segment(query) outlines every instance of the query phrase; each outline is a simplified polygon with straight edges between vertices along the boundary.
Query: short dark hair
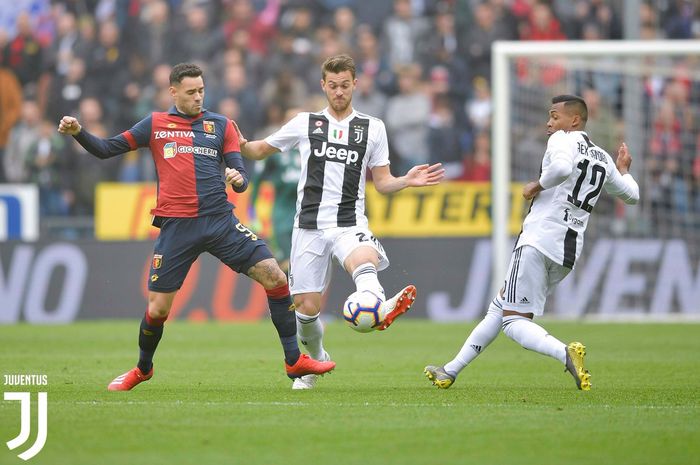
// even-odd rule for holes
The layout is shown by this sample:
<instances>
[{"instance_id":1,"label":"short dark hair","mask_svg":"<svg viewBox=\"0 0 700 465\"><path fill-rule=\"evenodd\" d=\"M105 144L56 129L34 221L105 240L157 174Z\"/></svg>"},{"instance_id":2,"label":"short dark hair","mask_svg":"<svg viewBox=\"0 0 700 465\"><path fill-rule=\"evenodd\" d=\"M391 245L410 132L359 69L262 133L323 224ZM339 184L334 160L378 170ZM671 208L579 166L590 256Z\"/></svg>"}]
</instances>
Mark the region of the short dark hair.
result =
<instances>
[{"instance_id":1,"label":"short dark hair","mask_svg":"<svg viewBox=\"0 0 700 465\"><path fill-rule=\"evenodd\" d=\"M327 73L334 73L336 74L345 71L350 71L353 79L356 77L356 68L355 63L352 57L346 54L341 54L327 58L322 65L321 69L322 71L322 79L325 80Z\"/></svg>"},{"instance_id":2,"label":"short dark hair","mask_svg":"<svg viewBox=\"0 0 700 465\"><path fill-rule=\"evenodd\" d=\"M198 77L203 75L202 69L198 66L194 64L190 63L179 63L172 68L169 78L170 85L178 84L181 83L184 77Z\"/></svg>"},{"instance_id":3,"label":"short dark hair","mask_svg":"<svg viewBox=\"0 0 700 465\"><path fill-rule=\"evenodd\" d=\"M552 98L552 104L560 103L564 102L564 106L572 110L578 114L581 118L584 124L587 122L588 114L587 104L583 98L575 95L563 94L564 95L559 95Z\"/></svg>"}]
</instances>

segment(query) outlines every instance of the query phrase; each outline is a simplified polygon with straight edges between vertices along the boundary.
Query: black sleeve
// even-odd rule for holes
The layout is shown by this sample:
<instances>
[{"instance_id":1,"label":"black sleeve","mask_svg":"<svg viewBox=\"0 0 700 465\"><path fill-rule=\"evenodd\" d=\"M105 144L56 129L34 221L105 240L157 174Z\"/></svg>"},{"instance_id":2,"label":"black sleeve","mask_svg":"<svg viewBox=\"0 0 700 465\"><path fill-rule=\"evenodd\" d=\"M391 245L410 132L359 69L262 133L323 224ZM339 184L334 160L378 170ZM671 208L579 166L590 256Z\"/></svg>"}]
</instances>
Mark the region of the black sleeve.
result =
<instances>
[{"instance_id":1,"label":"black sleeve","mask_svg":"<svg viewBox=\"0 0 700 465\"><path fill-rule=\"evenodd\" d=\"M96 157L102 159L107 159L127 152L132 150L123 134L118 135L107 139L103 139L93 135L83 128L77 135L73 136L77 142L91 154Z\"/></svg>"},{"instance_id":2,"label":"black sleeve","mask_svg":"<svg viewBox=\"0 0 700 465\"><path fill-rule=\"evenodd\" d=\"M232 152L224 154L225 163L227 167L235 169L240 172L244 180L242 185L238 187L231 186L234 191L238 193L244 192L247 188L249 183L249 176L245 167L241 156L239 152Z\"/></svg>"}]
</instances>

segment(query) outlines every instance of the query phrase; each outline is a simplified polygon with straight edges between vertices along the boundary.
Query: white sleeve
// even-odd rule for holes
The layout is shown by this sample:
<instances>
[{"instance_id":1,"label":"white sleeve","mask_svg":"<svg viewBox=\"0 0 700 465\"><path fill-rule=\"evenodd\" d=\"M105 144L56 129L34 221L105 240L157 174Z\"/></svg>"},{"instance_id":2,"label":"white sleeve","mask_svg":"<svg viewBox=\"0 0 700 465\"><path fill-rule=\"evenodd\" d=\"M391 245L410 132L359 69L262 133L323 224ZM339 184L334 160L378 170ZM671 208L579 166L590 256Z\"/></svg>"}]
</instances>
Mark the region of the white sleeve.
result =
<instances>
[{"instance_id":1,"label":"white sleeve","mask_svg":"<svg viewBox=\"0 0 700 465\"><path fill-rule=\"evenodd\" d=\"M621 174L616 167L611 170L610 176L608 176L604 186L607 192L612 195L615 195L626 203L632 205L638 203L640 197L638 185L630 173L621 176Z\"/></svg>"},{"instance_id":2,"label":"white sleeve","mask_svg":"<svg viewBox=\"0 0 700 465\"><path fill-rule=\"evenodd\" d=\"M379 166L385 166L390 164L386 129L384 124L380 119L377 126L378 128L375 134L374 140L369 141L368 148L370 151L368 165L369 169Z\"/></svg>"},{"instance_id":3,"label":"white sleeve","mask_svg":"<svg viewBox=\"0 0 700 465\"><path fill-rule=\"evenodd\" d=\"M307 134L308 118L308 113L303 112L298 114L274 133L264 139L268 144L279 149L281 152L285 152L297 146L301 138Z\"/></svg>"},{"instance_id":4,"label":"white sleeve","mask_svg":"<svg viewBox=\"0 0 700 465\"><path fill-rule=\"evenodd\" d=\"M543 169L539 179L539 183L544 189L548 189L557 186L566 180L571 174L573 170L574 156L570 140L563 131L558 131L550 136L547 146L546 156L548 156L550 161Z\"/></svg>"}]
</instances>

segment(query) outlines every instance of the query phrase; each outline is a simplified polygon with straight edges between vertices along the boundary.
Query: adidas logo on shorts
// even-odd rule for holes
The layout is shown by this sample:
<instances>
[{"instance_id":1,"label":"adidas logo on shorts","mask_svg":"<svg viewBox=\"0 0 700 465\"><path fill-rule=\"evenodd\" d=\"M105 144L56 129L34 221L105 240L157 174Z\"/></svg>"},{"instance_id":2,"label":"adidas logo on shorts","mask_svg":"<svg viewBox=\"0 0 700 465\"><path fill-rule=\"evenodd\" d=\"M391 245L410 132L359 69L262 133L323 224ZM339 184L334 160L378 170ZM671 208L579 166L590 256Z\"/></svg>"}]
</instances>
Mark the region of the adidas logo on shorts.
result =
<instances>
[{"instance_id":1,"label":"adidas logo on shorts","mask_svg":"<svg viewBox=\"0 0 700 465\"><path fill-rule=\"evenodd\" d=\"M525 297L523 297L520 301L519 303L522 304L528 304L530 303L528 299Z\"/></svg>"}]
</instances>

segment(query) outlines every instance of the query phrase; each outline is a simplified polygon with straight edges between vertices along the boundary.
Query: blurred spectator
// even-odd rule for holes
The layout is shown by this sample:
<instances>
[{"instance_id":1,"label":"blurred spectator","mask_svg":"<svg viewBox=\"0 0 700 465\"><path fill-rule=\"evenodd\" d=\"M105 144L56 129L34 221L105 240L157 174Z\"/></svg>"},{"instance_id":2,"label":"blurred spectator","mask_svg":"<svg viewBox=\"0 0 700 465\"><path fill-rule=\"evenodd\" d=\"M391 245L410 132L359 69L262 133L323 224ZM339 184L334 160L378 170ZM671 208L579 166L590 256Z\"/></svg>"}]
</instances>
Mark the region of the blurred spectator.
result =
<instances>
[{"instance_id":1,"label":"blurred spectator","mask_svg":"<svg viewBox=\"0 0 700 465\"><path fill-rule=\"evenodd\" d=\"M355 47L357 41L356 38L356 21L354 13L351 8L344 6L335 10L333 17L333 25L338 34L338 38L346 49L350 49L351 47Z\"/></svg>"},{"instance_id":2,"label":"blurred spectator","mask_svg":"<svg viewBox=\"0 0 700 465\"><path fill-rule=\"evenodd\" d=\"M86 93L85 79L86 77L86 67L84 61L79 58L74 58L70 63L67 72L64 76L58 75L54 76L51 82L47 98L46 117L52 120L57 120L66 115L74 114L78 107L80 100L85 97Z\"/></svg>"},{"instance_id":3,"label":"blurred spectator","mask_svg":"<svg viewBox=\"0 0 700 465\"><path fill-rule=\"evenodd\" d=\"M94 19L88 15L79 18L78 25L79 36L75 45L74 50L75 56L84 60L88 60L92 51L96 47L97 39L97 28Z\"/></svg>"},{"instance_id":4,"label":"blurred spectator","mask_svg":"<svg viewBox=\"0 0 700 465\"><path fill-rule=\"evenodd\" d=\"M5 155L6 148L11 130L18 120L20 116L22 108L22 90L19 82L12 71L8 68L0 67L0 182L5 181L5 175L2 168Z\"/></svg>"},{"instance_id":5,"label":"blurred spectator","mask_svg":"<svg viewBox=\"0 0 700 465\"><path fill-rule=\"evenodd\" d=\"M73 186L75 193L75 208L79 214L88 215L94 215L94 191L97 184L103 181L115 180L118 172L120 160L115 158L107 160L101 160L89 154L75 141L71 141L68 157L75 160L76 168L73 173ZM95 98L86 98L80 101L78 114L83 127L91 133L99 137L106 138L111 134L110 129L106 127L102 120L103 116L103 109L99 101Z\"/></svg>"},{"instance_id":6,"label":"blurred spectator","mask_svg":"<svg viewBox=\"0 0 700 465\"><path fill-rule=\"evenodd\" d=\"M45 68L49 71L56 77L62 77L66 75L70 67L71 62L75 56L75 48L79 38L77 22L74 14L64 10L57 19L56 30L56 35L44 54Z\"/></svg>"},{"instance_id":7,"label":"blurred spectator","mask_svg":"<svg viewBox=\"0 0 700 465\"><path fill-rule=\"evenodd\" d=\"M428 163L432 164L437 163L442 163L445 170L446 178L451 179L461 178L463 171L463 159L460 140L460 131L456 124L449 96L446 94L440 94L435 97L432 110L429 119L428 145L430 152L428 159Z\"/></svg>"},{"instance_id":8,"label":"blurred spectator","mask_svg":"<svg viewBox=\"0 0 700 465\"><path fill-rule=\"evenodd\" d=\"M373 74L362 74L357 76L357 87L353 95L353 106L357 111L379 118L383 120L386 107L387 99L383 94L376 89Z\"/></svg>"},{"instance_id":9,"label":"blurred spectator","mask_svg":"<svg viewBox=\"0 0 700 465\"><path fill-rule=\"evenodd\" d=\"M247 74L243 65L238 64L229 66L225 69L221 84L213 89L210 96L205 97L206 105L210 106L223 99L227 98L231 98L235 99L239 107L239 116L236 120L240 128L244 134L252 134L258 126L261 118L260 109L261 105L257 94L254 88L248 82Z\"/></svg>"},{"instance_id":10,"label":"blurred spectator","mask_svg":"<svg viewBox=\"0 0 700 465\"><path fill-rule=\"evenodd\" d=\"M480 181L485 182L490 180L491 162L491 150L490 137L487 132L478 132L475 138L474 149L471 155L464 159L464 171L463 180L472 181Z\"/></svg>"},{"instance_id":11,"label":"blurred spectator","mask_svg":"<svg viewBox=\"0 0 700 465\"><path fill-rule=\"evenodd\" d=\"M494 22L504 29L504 35L503 40L516 40L518 36L518 20L510 9L508 0L488 0L488 3L491 5L494 17Z\"/></svg>"},{"instance_id":12,"label":"blurred spectator","mask_svg":"<svg viewBox=\"0 0 700 465\"><path fill-rule=\"evenodd\" d=\"M384 24L384 43L387 48L387 55L390 66L394 68L398 65L402 65L420 61L419 47L429 34L429 24L425 18L420 16L415 16L412 10L412 5L410 0L394 0L393 5L393 12L392 16L388 18Z\"/></svg>"},{"instance_id":13,"label":"blurred spectator","mask_svg":"<svg viewBox=\"0 0 700 465\"><path fill-rule=\"evenodd\" d=\"M375 0L369 1L353 0L352 2L357 18L358 24L365 24L369 26L375 34L380 33L385 22L391 15L394 9L393 0Z\"/></svg>"},{"instance_id":14,"label":"blurred spectator","mask_svg":"<svg viewBox=\"0 0 700 465\"><path fill-rule=\"evenodd\" d=\"M272 77L278 72L283 69L288 69L296 75L306 78L311 70L314 66L314 61L310 49L300 49L295 46L295 40L293 36L283 31L276 37L274 50L269 59L266 59L263 65L263 70L262 82L267 79ZM315 82L319 82L317 78Z\"/></svg>"},{"instance_id":15,"label":"blurred spectator","mask_svg":"<svg viewBox=\"0 0 700 465\"><path fill-rule=\"evenodd\" d=\"M473 98L468 101L466 111L470 122L475 131L484 132L490 130L492 109L491 94L488 82L483 77L478 77L474 79L473 88L474 89Z\"/></svg>"},{"instance_id":16,"label":"blurred spectator","mask_svg":"<svg viewBox=\"0 0 700 465\"><path fill-rule=\"evenodd\" d=\"M579 32L573 38L581 38L584 25L590 23L595 23L599 28L604 39L622 39L622 26L618 15L608 1L600 0L590 0L580 1L576 2L576 28Z\"/></svg>"},{"instance_id":17,"label":"blurred spectator","mask_svg":"<svg viewBox=\"0 0 700 465\"><path fill-rule=\"evenodd\" d=\"M126 49L136 51L147 63L156 64L169 62L174 54L173 46L177 41L172 26L169 3L165 0L154 0L145 4L135 21L127 26L125 35Z\"/></svg>"},{"instance_id":18,"label":"blurred spectator","mask_svg":"<svg viewBox=\"0 0 700 465\"><path fill-rule=\"evenodd\" d=\"M428 124L431 108L431 101L422 88L420 67L416 64L410 64L399 67L398 71L399 93L388 100L385 118L386 128L389 136L393 142L393 147L398 160L398 174L405 174L412 166L427 163L429 158L428 143Z\"/></svg>"},{"instance_id":19,"label":"blurred spectator","mask_svg":"<svg viewBox=\"0 0 700 465\"><path fill-rule=\"evenodd\" d=\"M203 6L190 6L184 11L185 19L185 27L175 33L176 39L171 50L172 52L170 58L171 64L175 64L179 62L192 61L206 63L210 61L216 51L221 47L223 40L223 35L220 28L212 25L208 10Z\"/></svg>"},{"instance_id":20,"label":"blurred spectator","mask_svg":"<svg viewBox=\"0 0 700 465\"><path fill-rule=\"evenodd\" d=\"M602 99L600 94L595 88L585 88L581 94L587 104L588 112L588 120L586 126L586 132L595 143L614 156L617 154L619 131L613 109L610 105L609 101Z\"/></svg>"},{"instance_id":21,"label":"blurred spectator","mask_svg":"<svg viewBox=\"0 0 700 465\"><path fill-rule=\"evenodd\" d=\"M128 78L127 69L127 54L120 41L120 32L115 22L107 21L99 25L98 43L88 56L86 73L90 78L85 81L85 92L91 96L99 96L101 103L109 114L116 114L119 110L120 95L118 90L123 88Z\"/></svg>"},{"instance_id":22,"label":"blurred spectator","mask_svg":"<svg viewBox=\"0 0 700 465\"><path fill-rule=\"evenodd\" d=\"M285 68L281 70L274 76L270 76L263 85L260 91L260 96L263 103L267 106L273 102L279 103L285 108L299 107L303 105L307 97L307 90L304 81L297 76L290 70ZM320 70L319 72L319 82L320 80Z\"/></svg>"},{"instance_id":23,"label":"blurred spectator","mask_svg":"<svg viewBox=\"0 0 700 465\"><path fill-rule=\"evenodd\" d=\"M544 3L535 3L530 12L527 23L525 23L521 29L520 36L522 40L563 40L567 38L561 30L561 24L553 14L550 6Z\"/></svg>"},{"instance_id":24,"label":"blurred spectator","mask_svg":"<svg viewBox=\"0 0 700 465\"><path fill-rule=\"evenodd\" d=\"M27 168L29 181L39 186L40 204L40 215L63 216L69 214L73 199L72 191L63 187L67 179L65 175L67 171L65 164L67 160L65 154L66 140L56 132L55 122L47 120L40 122L37 133L38 137L31 144L27 153Z\"/></svg>"},{"instance_id":25,"label":"blurred spectator","mask_svg":"<svg viewBox=\"0 0 700 465\"><path fill-rule=\"evenodd\" d=\"M680 153L682 148L681 139L681 122L676 113L673 104L668 100L664 100L660 106L652 124L652 128L650 146L652 160L665 160L671 158L676 158Z\"/></svg>"},{"instance_id":26,"label":"blurred spectator","mask_svg":"<svg viewBox=\"0 0 700 465\"><path fill-rule=\"evenodd\" d=\"M17 35L7 43L3 52L3 63L14 71L23 88L25 88L29 85L36 85L42 70L42 47L35 35L32 27L30 15L26 12L21 12L17 17Z\"/></svg>"},{"instance_id":27,"label":"blurred spectator","mask_svg":"<svg viewBox=\"0 0 700 465\"><path fill-rule=\"evenodd\" d=\"M474 23L469 29L466 39L466 50L468 63L472 77L480 76L489 79L491 75L491 47L493 42L497 40L507 40L510 36L510 32L505 29L505 25L496 21L493 8L489 3L481 3L474 9Z\"/></svg>"},{"instance_id":28,"label":"blurred spectator","mask_svg":"<svg viewBox=\"0 0 700 465\"><path fill-rule=\"evenodd\" d=\"M356 60L357 72L365 75L369 75L373 76L375 85L377 89L386 94L393 93L394 77L390 64L383 56L380 51L380 47L376 36L372 29L366 25L360 25L357 30L357 41Z\"/></svg>"},{"instance_id":29,"label":"blurred spectator","mask_svg":"<svg viewBox=\"0 0 700 465\"><path fill-rule=\"evenodd\" d=\"M280 9L280 0L267 0L265 9L258 13L254 10L251 0L225 0L225 4L230 6L225 10L231 15L223 24L223 36L226 44L233 44L238 47L242 45L253 54L264 56L268 54L268 47L277 31L276 25Z\"/></svg>"},{"instance_id":30,"label":"blurred spectator","mask_svg":"<svg viewBox=\"0 0 700 465\"><path fill-rule=\"evenodd\" d=\"M41 119L40 110L38 104L33 100L25 100L22 105L21 116L19 120L10 133L5 155L3 159L4 170L7 182L16 183L23 183L29 180L28 166L30 157L30 150L35 141L39 138Z\"/></svg>"}]
</instances>

